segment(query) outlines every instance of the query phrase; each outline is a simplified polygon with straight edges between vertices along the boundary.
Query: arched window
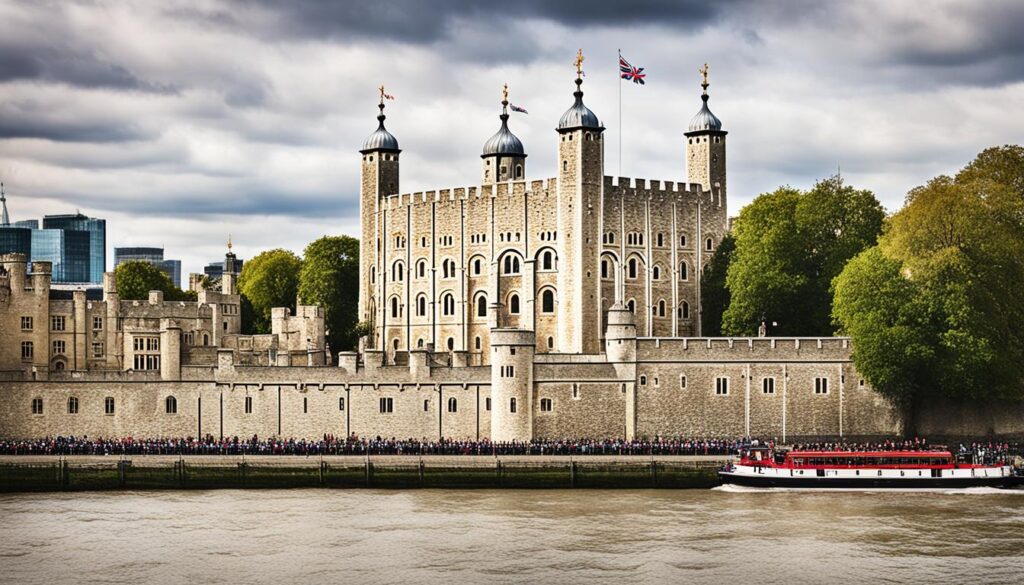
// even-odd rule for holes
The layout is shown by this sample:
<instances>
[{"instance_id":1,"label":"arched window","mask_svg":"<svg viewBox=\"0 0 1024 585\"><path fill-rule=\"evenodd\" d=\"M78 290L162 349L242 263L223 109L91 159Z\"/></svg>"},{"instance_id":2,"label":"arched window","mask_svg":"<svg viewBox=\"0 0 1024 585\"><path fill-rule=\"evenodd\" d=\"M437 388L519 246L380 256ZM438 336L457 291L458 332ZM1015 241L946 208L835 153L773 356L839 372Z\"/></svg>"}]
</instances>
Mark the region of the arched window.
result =
<instances>
[{"instance_id":1,"label":"arched window","mask_svg":"<svg viewBox=\"0 0 1024 585\"><path fill-rule=\"evenodd\" d=\"M515 170L515 177L520 180L523 176L523 166L521 165L516 165Z\"/></svg>"},{"instance_id":2,"label":"arched window","mask_svg":"<svg viewBox=\"0 0 1024 585\"><path fill-rule=\"evenodd\" d=\"M427 264L425 260L418 260L416 270L417 278L425 278L426 272L426 266Z\"/></svg>"},{"instance_id":3,"label":"arched window","mask_svg":"<svg viewBox=\"0 0 1024 585\"><path fill-rule=\"evenodd\" d=\"M635 313L636 305L635 300L631 299L627 302L626 306L629 311L633 313Z\"/></svg>"},{"instance_id":4,"label":"arched window","mask_svg":"<svg viewBox=\"0 0 1024 585\"><path fill-rule=\"evenodd\" d=\"M391 318L398 318L400 313L399 301L397 297L392 297L391 302Z\"/></svg>"},{"instance_id":5,"label":"arched window","mask_svg":"<svg viewBox=\"0 0 1024 585\"><path fill-rule=\"evenodd\" d=\"M394 338L392 343L394 351L397 352L399 349L400 342L398 338Z\"/></svg>"},{"instance_id":6,"label":"arched window","mask_svg":"<svg viewBox=\"0 0 1024 585\"><path fill-rule=\"evenodd\" d=\"M683 301L678 311L680 319L689 319L690 315L689 314L689 306L687 302Z\"/></svg>"},{"instance_id":7,"label":"arched window","mask_svg":"<svg viewBox=\"0 0 1024 585\"><path fill-rule=\"evenodd\" d=\"M633 279L637 278L638 268L637 258L630 258L628 264L628 278Z\"/></svg>"},{"instance_id":8,"label":"arched window","mask_svg":"<svg viewBox=\"0 0 1024 585\"><path fill-rule=\"evenodd\" d=\"M447 340L447 349L450 351L454 350L454 345L455 341L453 337L449 337Z\"/></svg>"},{"instance_id":9,"label":"arched window","mask_svg":"<svg viewBox=\"0 0 1024 585\"><path fill-rule=\"evenodd\" d=\"M520 274L520 262L518 257L512 254L510 254L505 257L503 266L504 270L503 273L507 275Z\"/></svg>"},{"instance_id":10,"label":"arched window","mask_svg":"<svg viewBox=\"0 0 1024 585\"><path fill-rule=\"evenodd\" d=\"M554 348L554 339L551 335L547 339L547 347L549 350Z\"/></svg>"},{"instance_id":11,"label":"arched window","mask_svg":"<svg viewBox=\"0 0 1024 585\"><path fill-rule=\"evenodd\" d=\"M421 316L421 317L426 315L427 306L426 295L421 294L417 297L416 304L417 309L416 312L417 316Z\"/></svg>"},{"instance_id":12,"label":"arched window","mask_svg":"<svg viewBox=\"0 0 1024 585\"><path fill-rule=\"evenodd\" d=\"M542 270L554 270L554 254L550 249L542 253Z\"/></svg>"},{"instance_id":13,"label":"arched window","mask_svg":"<svg viewBox=\"0 0 1024 585\"><path fill-rule=\"evenodd\" d=\"M685 234L681 234L683 235L680 235L680 247L681 247L685 248L687 244L687 239Z\"/></svg>"},{"instance_id":14,"label":"arched window","mask_svg":"<svg viewBox=\"0 0 1024 585\"><path fill-rule=\"evenodd\" d=\"M456 266L454 261L450 259L445 259L442 263L442 272L443 278L455 278Z\"/></svg>"},{"instance_id":15,"label":"arched window","mask_svg":"<svg viewBox=\"0 0 1024 585\"><path fill-rule=\"evenodd\" d=\"M615 242L615 233L611 231L608 235L608 243L610 244L614 244Z\"/></svg>"},{"instance_id":16,"label":"arched window","mask_svg":"<svg viewBox=\"0 0 1024 585\"><path fill-rule=\"evenodd\" d=\"M480 336L476 336L475 339L475 349L477 350L481 350L482 348L482 340Z\"/></svg>"},{"instance_id":17,"label":"arched window","mask_svg":"<svg viewBox=\"0 0 1024 585\"><path fill-rule=\"evenodd\" d=\"M425 343L424 337L423 339L422 337L417 340L417 348L423 348Z\"/></svg>"},{"instance_id":18,"label":"arched window","mask_svg":"<svg viewBox=\"0 0 1024 585\"><path fill-rule=\"evenodd\" d=\"M404 280L404 264L400 261L393 264L393 272L392 277L394 282L400 282Z\"/></svg>"},{"instance_id":19,"label":"arched window","mask_svg":"<svg viewBox=\"0 0 1024 585\"><path fill-rule=\"evenodd\" d=\"M175 396L168 396L165 400L165 410L167 414L177 414L177 402Z\"/></svg>"},{"instance_id":20,"label":"arched window","mask_svg":"<svg viewBox=\"0 0 1024 585\"><path fill-rule=\"evenodd\" d=\"M57 360L54 364L55 370L61 371L65 369L65 363L62 361Z\"/></svg>"},{"instance_id":21,"label":"arched window","mask_svg":"<svg viewBox=\"0 0 1024 585\"><path fill-rule=\"evenodd\" d=\"M519 314L520 310L520 302L518 294L512 294L509 298L509 309L511 314Z\"/></svg>"},{"instance_id":22,"label":"arched window","mask_svg":"<svg viewBox=\"0 0 1024 585\"><path fill-rule=\"evenodd\" d=\"M554 313L555 309L555 296L553 291L549 289L542 291L542 313Z\"/></svg>"},{"instance_id":23,"label":"arched window","mask_svg":"<svg viewBox=\"0 0 1024 585\"><path fill-rule=\"evenodd\" d=\"M457 412L457 399L454 397L450 397L448 400L448 404L447 408L448 412L453 413Z\"/></svg>"},{"instance_id":24,"label":"arched window","mask_svg":"<svg viewBox=\"0 0 1024 585\"><path fill-rule=\"evenodd\" d=\"M474 267L472 271L473 275L482 275L482 260L478 258L474 260L472 266Z\"/></svg>"},{"instance_id":25,"label":"arched window","mask_svg":"<svg viewBox=\"0 0 1024 585\"><path fill-rule=\"evenodd\" d=\"M713 239L709 237L708 239L707 237L705 244L707 252L713 250Z\"/></svg>"},{"instance_id":26,"label":"arched window","mask_svg":"<svg viewBox=\"0 0 1024 585\"><path fill-rule=\"evenodd\" d=\"M454 297L451 293L447 293L442 296L442 314L446 316L451 316L455 314L455 302Z\"/></svg>"},{"instance_id":27,"label":"arched window","mask_svg":"<svg viewBox=\"0 0 1024 585\"><path fill-rule=\"evenodd\" d=\"M206 333L204 333L203 336L203 346L208 346L209 344L209 335Z\"/></svg>"},{"instance_id":28,"label":"arched window","mask_svg":"<svg viewBox=\"0 0 1024 585\"><path fill-rule=\"evenodd\" d=\"M659 317L666 317L666 302L663 300L659 300L657 310Z\"/></svg>"},{"instance_id":29,"label":"arched window","mask_svg":"<svg viewBox=\"0 0 1024 585\"><path fill-rule=\"evenodd\" d=\"M654 265L652 269L652 279L655 280L660 280L660 274L661 270L659 265Z\"/></svg>"},{"instance_id":30,"label":"arched window","mask_svg":"<svg viewBox=\"0 0 1024 585\"><path fill-rule=\"evenodd\" d=\"M688 265L685 261L681 262L679 268L680 280L684 281L688 280Z\"/></svg>"},{"instance_id":31,"label":"arched window","mask_svg":"<svg viewBox=\"0 0 1024 585\"><path fill-rule=\"evenodd\" d=\"M657 236L657 246L660 247L664 246L664 234L662 233L658 233Z\"/></svg>"},{"instance_id":32,"label":"arched window","mask_svg":"<svg viewBox=\"0 0 1024 585\"><path fill-rule=\"evenodd\" d=\"M371 266L370 273L370 280L371 284L375 284L376 280L376 268L375 266Z\"/></svg>"},{"instance_id":33,"label":"arched window","mask_svg":"<svg viewBox=\"0 0 1024 585\"><path fill-rule=\"evenodd\" d=\"M68 414L77 414L79 409L79 403L77 397L70 397L68 400L67 410L68 408Z\"/></svg>"},{"instance_id":34,"label":"arched window","mask_svg":"<svg viewBox=\"0 0 1024 585\"><path fill-rule=\"evenodd\" d=\"M487 316L487 300L485 295L480 295L477 299L477 316L482 318Z\"/></svg>"}]
</instances>

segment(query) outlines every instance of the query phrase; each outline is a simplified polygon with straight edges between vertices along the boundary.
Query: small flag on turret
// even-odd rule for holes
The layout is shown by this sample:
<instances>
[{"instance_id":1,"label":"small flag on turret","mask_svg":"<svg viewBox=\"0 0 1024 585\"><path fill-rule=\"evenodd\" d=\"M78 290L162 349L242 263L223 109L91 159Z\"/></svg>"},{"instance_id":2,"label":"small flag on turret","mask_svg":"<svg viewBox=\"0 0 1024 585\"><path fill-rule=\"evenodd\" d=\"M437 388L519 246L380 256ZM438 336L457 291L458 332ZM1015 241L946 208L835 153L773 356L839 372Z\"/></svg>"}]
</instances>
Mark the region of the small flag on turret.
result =
<instances>
[{"instance_id":1,"label":"small flag on turret","mask_svg":"<svg viewBox=\"0 0 1024 585\"><path fill-rule=\"evenodd\" d=\"M524 114L528 114L528 112L526 109L513 104L509 104L510 109L515 112L523 113Z\"/></svg>"},{"instance_id":2,"label":"small flag on turret","mask_svg":"<svg viewBox=\"0 0 1024 585\"><path fill-rule=\"evenodd\" d=\"M382 94L384 99L391 100L395 100L395 98L394 96L390 94L385 93L383 94Z\"/></svg>"},{"instance_id":3,"label":"small flag on turret","mask_svg":"<svg viewBox=\"0 0 1024 585\"><path fill-rule=\"evenodd\" d=\"M619 60L621 78L629 81L633 81L636 84L644 85L646 75L642 67L638 68L633 66L623 58L620 53Z\"/></svg>"}]
</instances>

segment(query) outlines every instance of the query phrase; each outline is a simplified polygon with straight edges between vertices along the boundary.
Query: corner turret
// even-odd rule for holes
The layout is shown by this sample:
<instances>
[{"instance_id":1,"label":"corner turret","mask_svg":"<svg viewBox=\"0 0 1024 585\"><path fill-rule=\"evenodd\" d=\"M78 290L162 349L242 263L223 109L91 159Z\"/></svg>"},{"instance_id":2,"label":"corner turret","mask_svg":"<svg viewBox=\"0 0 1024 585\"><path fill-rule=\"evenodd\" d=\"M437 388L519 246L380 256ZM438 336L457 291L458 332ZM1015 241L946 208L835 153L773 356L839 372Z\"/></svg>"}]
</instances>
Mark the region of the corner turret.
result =
<instances>
[{"instance_id":1,"label":"corner turret","mask_svg":"<svg viewBox=\"0 0 1024 585\"><path fill-rule=\"evenodd\" d=\"M523 180L525 176L525 162L526 154L521 140L508 129L509 110L508 87L506 83L503 90L502 111L500 116L501 126L497 132L485 142L481 156L483 160L483 185L512 180Z\"/></svg>"}]
</instances>

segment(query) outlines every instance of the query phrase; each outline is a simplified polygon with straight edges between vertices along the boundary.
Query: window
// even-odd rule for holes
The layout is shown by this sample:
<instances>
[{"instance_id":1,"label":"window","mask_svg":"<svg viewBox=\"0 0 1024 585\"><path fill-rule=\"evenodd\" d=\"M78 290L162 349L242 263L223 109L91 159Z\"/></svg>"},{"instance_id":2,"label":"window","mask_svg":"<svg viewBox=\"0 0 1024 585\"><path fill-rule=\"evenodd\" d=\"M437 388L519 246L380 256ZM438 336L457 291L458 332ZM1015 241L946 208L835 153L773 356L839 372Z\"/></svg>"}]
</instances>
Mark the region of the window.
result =
<instances>
[{"instance_id":1,"label":"window","mask_svg":"<svg viewBox=\"0 0 1024 585\"><path fill-rule=\"evenodd\" d=\"M426 296L422 294L417 297L416 304L417 309L416 312L417 316L426 316Z\"/></svg>"},{"instance_id":2,"label":"window","mask_svg":"<svg viewBox=\"0 0 1024 585\"><path fill-rule=\"evenodd\" d=\"M101 330L103 327L103 318L98 316L94 316L93 319L93 327L92 325L93 330Z\"/></svg>"},{"instance_id":3,"label":"window","mask_svg":"<svg viewBox=\"0 0 1024 585\"><path fill-rule=\"evenodd\" d=\"M167 414L177 414L177 402L175 396L168 396L165 400L165 410Z\"/></svg>"},{"instance_id":4,"label":"window","mask_svg":"<svg viewBox=\"0 0 1024 585\"><path fill-rule=\"evenodd\" d=\"M639 379L639 382L641 386L646 386L647 384L647 376L645 375L641 375Z\"/></svg>"},{"instance_id":5,"label":"window","mask_svg":"<svg viewBox=\"0 0 1024 585\"><path fill-rule=\"evenodd\" d=\"M34 350L33 346L33 342L29 341L23 341L21 344L21 355L23 360L29 360L33 358Z\"/></svg>"},{"instance_id":6,"label":"window","mask_svg":"<svg viewBox=\"0 0 1024 585\"><path fill-rule=\"evenodd\" d=\"M729 379L726 377L717 377L716 382L715 391L716 395L728 395L729 391Z\"/></svg>"},{"instance_id":7,"label":"window","mask_svg":"<svg viewBox=\"0 0 1024 585\"><path fill-rule=\"evenodd\" d=\"M864 379L860 379L858 383L858 386L862 388L865 387L865 381Z\"/></svg>"},{"instance_id":8,"label":"window","mask_svg":"<svg viewBox=\"0 0 1024 585\"><path fill-rule=\"evenodd\" d=\"M554 292L549 289L542 291L542 313L554 313L555 307L555 303Z\"/></svg>"},{"instance_id":9,"label":"window","mask_svg":"<svg viewBox=\"0 0 1024 585\"><path fill-rule=\"evenodd\" d=\"M707 251L709 251L713 250L713 239L709 237L709 238L706 239L705 246Z\"/></svg>"},{"instance_id":10,"label":"window","mask_svg":"<svg viewBox=\"0 0 1024 585\"><path fill-rule=\"evenodd\" d=\"M655 280L660 280L661 273L661 269L659 265L654 265L653 269L652 270L652 279Z\"/></svg>"},{"instance_id":11,"label":"window","mask_svg":"<svg viewBox=\"0 0 1024 585\"><path fill-rule=\"evenodd\" d=\"M66 352L66 342L62 340L56 340L52 342L52 351L53 355L64 355Z\"/></svg>"},{"instance_id":12,"label":"window","mask_svg":"<svg viewBox=\"0 0 1024 585\"><path fill-rule=\"evenodd\" d=\"M303 401L303 412L304 414L308 414L308 398L304 396Z\"/></svg>"},{"instance_id":13,"label":"window","mask_svg":"<svg viewBox=\"0 0 1024 585\"><path fill-rule=\"evenodd\" d=\"M663 247L664 245L664 234L662 233L658 233L656 237L657 245L659 247Z\"/></svg>"},{"instance_id":14,"label":"window","mask_svg":"<svg viewBox=\"0 0 1024 585\"><path fill-rule=\"evenodd\" d=\"M631 299L627 302L626 306L628 310L632 313L635 313L635 299Z\"/></svg>"},{"instance_id":15,"label":"window","mask_svg":"<svg viewBox=\"0 0 1024 585\"><path fill-rule=\"evenodd\" d=\"M376 267L372 266L370 270L370 280L371 284L375 284L376 280Z\"/></svg>"},{"instance_id":16,"label":"window","mask_svg":"<svg viewBox=\"0 0 1024 585\"><path fill-rule=\"evenodd\" d=\"M456 266L454 261L450 259L446 259L442 261L442 277L446 279L453 278L455 277Z\"/></svg>"},{"instance_id":17,"label":"window","mask_svg":"<svg viewBox=\"0 0 1024 585\"><path fill-rule=\"evenodd\" d=\"M455 341L453 337L448 337L447 342L446 344L449 351L453 351L454 349L454 345Z\"/></svg>"},{"instance_id":18,"label":"window","mask_svg":"<svg viewBox=\"0 0 1024 585\"><path fill-rule=\"evenodd\" d=\"M58 371L63 371L65 368L65 362L63 361L56 361L54 364L54 369Z\"/></svg>"},{"instance_id":19,"label":"window","mask_svg":"<svg viewBox=\"0 0 1024 585\"><path fill-rule=\"evenodd\" d=\"M404 280L404 264L401 262L396 262L393 266L392 275L392 279L397 282L400 282Z\"/></svg>"},{"instance_id":20,"label":"window","mask_svg":"<svg viewBox=\"0 0 1024 585\"><path fill-rule=\"evenodd\" d=\"M608 260L601 260L601 279L609 279L609 264Z\"/></svg>"},{"instance_id":21,"label":"window","mask_svg":"<svg viewBox=\"0 0 1024 585\"><path fill-rule=\"evenodd\" d=\"M474 345L476 350L478 350L478 351L482 349L482 340L480 336L476 336L475 339Z\"/></svg>"},{"instance_id":22,"label":"window","mask_svg":"<svg viewBox=\"0 0 1024 585\"><path fill-rule=\"evenodd\" d=\"M572 384L572 389L571 393L572 397L575 401L580 399L580 395L579 384L575 383Z\"/></svg>"},{"instance_id":23,"label":"window","mask_svg":"<svg viewBox=\"0 0 1024 585\"><path fill-rule=\"evenodd\" d=\"M554 344L554 340L552 336L547 337L547 347L549 350L553 349Z\"/></svg>"},{"instance_id":24,"label":"window","mask_svg":"<svg viewBox=\"0 0 1024 585\"><path fill-rule=\"evenodd\" d=\"M511 397L513 398L510 398L510 412L512 413L516 413L517 411L517 400L515 397Z\"/></svg>"},{"instance_id":25,"label":"window","mask_svg":"<svg viewBox=\"0 0 1024 585\"><path fill-rule=\"evenodd\" d=\"M817 377L815 380L815 394L828 394L828 378L821 377Z\"/></svg>"},{"instance_id":26,"label":"window","mask_svg":"<svg viewBox=\"0 0 1024 585\"><path fill-rule=\"evenodd\" d=\"M425 278L426 270L426 260L421 260L417 262L416 269L416 274L417 278Z\"/></svg>"},{"instance_id":27,"label":"window","mask_svg":"<svg viewBox=\"0 0 1024 585\"><path fill-rule=\"evenodd\" d=\"M473 260L472 267L472 275L478 276L482 274L482 260L478 258Z\"/></svg>"},{"instance_id":28,"label":"window","mask_svg":"<svg viewBox=\"0 0 1024 585\"><path fill-rule=\"evenodd\" d=\"M448 400L447 409L449 413L456 413L458 408L457 403L457 399L454 397L450 397Z\"/></svg>"},{"instance_id":29,"label":"window","mask_svg":"<svg viewBox=\"0 0 1024 585\"><path fill-rule=\"evenodd\" d=\"M345 409L345 398L343 397L339 397L338 406L339 411L344 411Z\"/></svg>"},{"instance_id":30,"label":"window","mask_svg":"<svg viewBox=\"0 0 1024 585\"><path fill-rule=\"evenodd\" d=\"M65 316L52 316L51 319L51 331L65 331L66 327L66 320Z\"/></svg>"},{"instance_id":31,"label":"window","mask_svg":"<svg viewBox=\"0 0 1024 585\"><path fill-rule=\"evenodd\" d=\"M79 409L79 403L77 397L69 397L67 406L68 414L77 414Z\"/></svg>"},{"instance_id":32,"label":"window","mask_svg":"<svg viewBox=\"0 0 1024 585\"><path fill-rule=\"evenodd\" d=\"M521 165L516 165L515 170L515 177L518 179L523 177L523 166Z\"/></svg>"},{"instance_id":33,"label":"window","mask_svg":"<svg viewBox=\"0 0 1024 585\"><path fill-rule=\"evenodd\" d=\"M518 294L512 294L509 298L509 309L511 314L519 314L520 310L520 303Z\"/></svg>"},{"instance_id":34,"label":"window","mask_svg":"<svg viewBox=\"0 0 1024 585\"><path fill-rule=\"evenodd\" d=\"M33 398L31 404L31 411L33 415L39 415L43 414L43 398Z\"/></svg>"},{"instance_id":35,"label":"window","mask_svg":"<svg viewBox=\"0 0 1024 585\"><path fill-rule=\"evenodd\" d=\"M20 320L21 324L21 330L26 331L31 331L33 328L33 317L29 316L22 316Z\"/></svg>"},{"instance_id":36,"label":"window","mask_svg":"<svg viewBox=\"0 0 1024 585\"><path fill-rule=\"evenodd\" d=\"M424 412L428 412L429 410L429 399L425 399L423 402L423 408Z\"/></svg>"},{"instance_id":37,"label":"window","mask_svg":"<svg viewBox=\"0 0 1024 585\"><path fill-rule=\"evenodd\" d=\"M554 270L554 254L552 251L548 250L542 254L542 270Z\"/></svg>"},{"instance_id":38,"label":"window","mask_svg":"<svg viewBox=\"0 0 1024 585\"><path fill-rule=\"evenodd\" d=\"M135 352L133 359L134 370L160 370L160 346L158 337L144 337L140 336L133 338L133 348Z\"/></svg>"},{"instance_id":39,"label":"window","mask_svg":"<svg viewBox=\"0 0 1024 585\"><path fill-rule=\"evenodd\" d=\"M687 379L685 375L680 375L679 379L679 383L680 389L686 389L687 385Z\"/></svg>"},{"instance_id":40,"label":"window","mask_svg":"<svg viewBox=\"0 0 1024 585\"><path fill-rule=\"evenodd\" d=\"M502 366L500 369L500 377L506 377L510 378L514 377L514 366Z\"/></svg>"},{"instance_id":41,"label":"window","mask_svg":"<svg viewBox=\"0 0 1024 585\"><path fill-rule=\"evenodd\" d=\"M379 408L381 413L393 413L393 397L383 397L379 399Z\"/></svg>"},{"instance_id":42,"label":"window","mask_svg":"<svg viewBox=\"0 0 1024 585\"><path fill-rule=\"evenodd\" d=\"M628 264L628 278L633 279L637 279L638 268L638 264L636 258L630 258Z\"/></svg>"},{"instance_id":43,"label":"window","mask_svg":"<svg viewBox=\"0 0 1024 585\"><path fill-rule=\"evenodd\" d=\"M552 400L549 398L542 398L540 401L540 408L541 412L552 412Z\"/></svg>"},{"instance_id":44,"label":"window","mask_svg":"<svg viewBox=\"0 0 1024 585\"><path fill-rule=\"evenodd\" d=\"M451 316L455 314L455 302L454 297L451 293L447 293L442 296L442 311L443 315L447 316Z\"/></svg>"},{"instance_id":45,"label":"window","mask_svg":"<svg viewBox=\"0 0 1024 585\"><path fill-rule=\"evenodd\" d=\"M688 280L688 265L685 261L680 264L679 269L680 281L684 281Z\"/></svg>"},{"instance_id":46,"label":"window","mask_svg":"<svg viewBox=\"0 0 1024 585\"><path fill-rule=\"evenodd\" d=\"M112 397L106 397L104 400L104 411L106 415L113 415L115 412L115 399Z\"/></svg>"},{"instance_id":47,"label":"window","mask_svg":"<svg viewBox=\"0 0 1024 585\"><path fill-rule=\"evenodd\" d=\"M492 398L489 397L485 398L485 410L490 412L491 408L491 399Z\"/></svg>"},{"instance_id":48,"label":"window","mask_svg":"<svg viewBox=\"0 0 1024 585\"><path fill-rule=\"evenodd\" d=\"M503 266L503 274L509 275L518 274L520 273L520 262L517 256L510 254L505 256Z\"/></svg>"},{"instance_id":49,"label":"window","mask_svg":"<svg viewBox=\"0 0 1024 585\"><path fill-rule=\"evenodd\" d=\"M203 346L208 346L209 344L209 334L205 333L203 335Z\"/></svg>"},{"instance_id":50,"label":"window","mask_svg":"<svg viewBox=\"0 0 1024 585\"><path fill-rule=\"evenodd\" d=\"M775 394L775 377L765 377L762 381L762 390L764 394Z\"/></svg>"},{"instance_id":51,"label":"window","mask_svg":"<svg viewBox=\"0 0 1024 585\"><path fill-rule=\"evenodd\" d=\"M245 414L251 414L253 410L253 400L251 396L246 396L244 402L244 410Z\"/></svg>"},{"instance_id":52,"label":"window","mask_svg":"<svg viewBox=\"0 0 1024 585\"><path fill-rule=\"evenodd\" d=\"M659 300L657 307L657 317L666 317L666 302L663 300Z\"/></svg>"},{"instance_id":53,"label":"window","mask_svg":"<svg viewBox=\"0 0 1024 585\"><path fill-rule=\"evenodd\" d=\"M103 358L103 344L98 342L92 344L92 354L93 358Z\"/></svg>"},{"instance_id":54,"label":"window","mask_svg":"<svg viewBox=\"0 0 1024 585\"><path fill-rule=\"evenodd\" d=\"M685 233L684 235L680 235L680 247L686 248L687 244L687 239Z\"/></svg>"},{"instance_id":55,"label":"window","mask_svg":"<svg viewBox=\"0 0 1024 585\"><path fill-rule=\"evenodd\" d=\"M690 314L688 302L683 301L681 305L678 310L679 318L682 319L690 319Z\"/></svg>"},{"instance_id":56,"label":"window","mask_svg":"<svg viewBox=\"0 0 1024 585\"><path fill-rule=\"evenodd\" d=\"M399 301L397 297L393 297L391 300L391 318L398 318L400 313Z\"/></svg>"},{"instance_id":57,"label":"window","mask_svg":"<svg viewBox=\"0 0 1024 585\"><path fill-rule=\"evenodd\" d=\"M477 299L477 316L482 318L487 316L487 301L486 296L480 295Z\"/></svg>"}]
</instances>

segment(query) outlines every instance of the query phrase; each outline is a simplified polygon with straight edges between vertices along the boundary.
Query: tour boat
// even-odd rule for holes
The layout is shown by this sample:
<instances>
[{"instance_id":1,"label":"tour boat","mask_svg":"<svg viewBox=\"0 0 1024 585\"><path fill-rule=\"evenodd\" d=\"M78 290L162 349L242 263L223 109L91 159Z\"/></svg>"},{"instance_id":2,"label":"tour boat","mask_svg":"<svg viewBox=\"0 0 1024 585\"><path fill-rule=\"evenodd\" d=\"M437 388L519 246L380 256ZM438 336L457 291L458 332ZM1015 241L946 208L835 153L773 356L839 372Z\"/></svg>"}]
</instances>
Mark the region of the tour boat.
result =
<instances>
[{"instance_id":1,"label":"tour boat","mask_svg":"<svg viewBox=\"0 0 1024 585\"><path fill-rule=\"evenodd\" d=\"M936 488L1009 487L1018 483L1021 479L1009 464L992 465L958 462L950 452L941 450L917 451L821 451L797 450L775 453L764 447L755 447L743 451L739 460L729 464L719 471L719 476L724 483L756 487L833 488Z\"/></svg>"}]
</instances>

